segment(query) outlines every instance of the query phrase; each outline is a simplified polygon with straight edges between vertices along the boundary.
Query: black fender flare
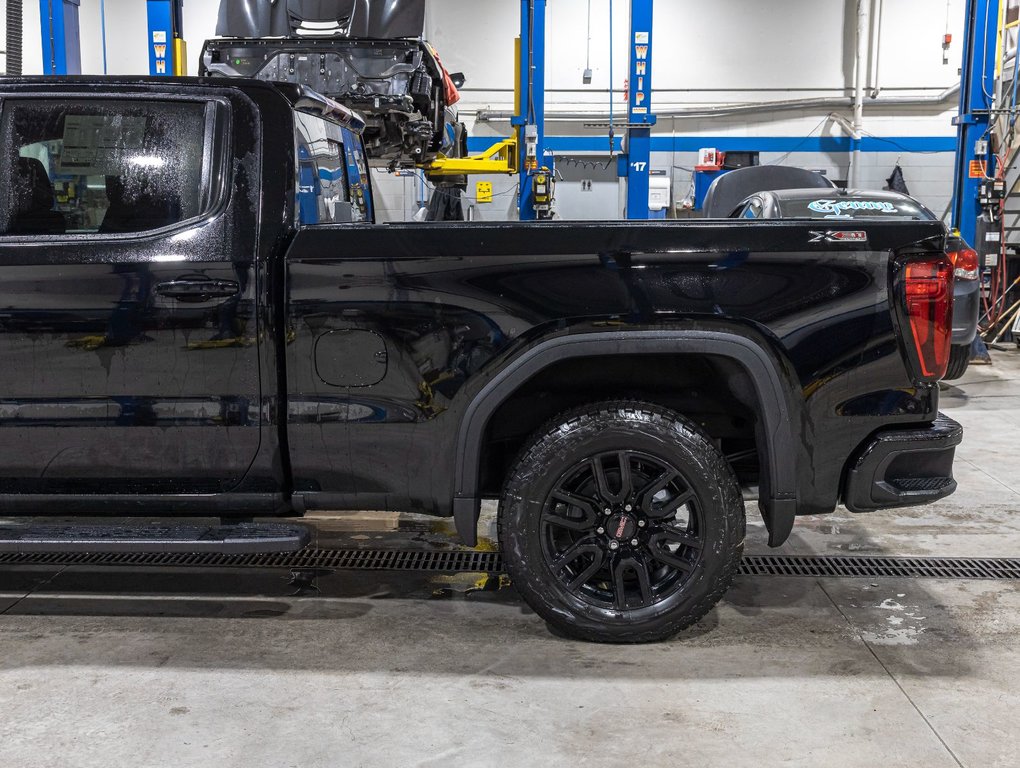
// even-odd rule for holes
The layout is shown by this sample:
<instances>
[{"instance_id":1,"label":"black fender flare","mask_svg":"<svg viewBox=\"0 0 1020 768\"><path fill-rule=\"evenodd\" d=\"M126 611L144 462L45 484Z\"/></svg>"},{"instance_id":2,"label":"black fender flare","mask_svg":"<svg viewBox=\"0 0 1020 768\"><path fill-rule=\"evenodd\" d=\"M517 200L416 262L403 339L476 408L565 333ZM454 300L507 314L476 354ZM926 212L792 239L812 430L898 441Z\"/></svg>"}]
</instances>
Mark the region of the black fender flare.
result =
<instances>
[{"instance_id":1,"label":"black fender flare","mask_svg":"<svg viewBox=\"0 0 1020 768\"><path fill-rule=\"evenodd\" d=\"M746 335L730 331L692 329L669 331L622 331L573 334L544 340L512 360L481 389L467 407L459 429L455 467L454 516L458 534L469 547L477 544L477 524L480 512L480 462L486 426L498 407L531 378L553 364L569 359L617 354L622 355L700 354L731 359L743 367L753 383L759 406L759 450L764 450L767 469L767 485L763 482L759 505L769 531L769 544L774 547L781 545L791 533L797 509L797 445L794 439L794 408L787 396L790 386L783 381L778 366L763 342Z\"/></svg>"}]
</instances>

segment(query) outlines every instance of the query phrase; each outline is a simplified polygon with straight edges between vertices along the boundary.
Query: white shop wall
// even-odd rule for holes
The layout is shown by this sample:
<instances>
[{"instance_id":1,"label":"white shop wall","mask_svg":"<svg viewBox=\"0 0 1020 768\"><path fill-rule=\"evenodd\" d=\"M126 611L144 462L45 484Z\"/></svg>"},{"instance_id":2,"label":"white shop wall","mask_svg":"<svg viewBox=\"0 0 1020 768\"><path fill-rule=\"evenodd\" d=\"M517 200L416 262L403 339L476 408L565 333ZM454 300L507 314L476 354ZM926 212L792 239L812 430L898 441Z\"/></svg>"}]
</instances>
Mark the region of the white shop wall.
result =
<instances>
[{"instance_id":1,"label":"white shop wall","mask_svg":"<svg viewBox=\"0 0 1020 768\"><path fill-rule=\"evenodd\" d=\"M101 6L98 0L82 0L79 10L79 21L81 45L81 63L83 73L100 74L104 72L104 51L102 43L102 39L104 32L102 20ZM31 13L30 9L26 8L24 13ZM109 45L107 45L107 55L109 55Z\"/></svg>"},{"instance_id":2,"label":"white shop wall","mask_svg":"<svg viewBox=\"0 0 1020 768\"><path fill-rule=\"evenodd\" d=\"M748 0L715 0L711 3L660 0L656 3L653 54L656 107L778 98L849 95L853 80L855 19L855 0L789 0L753 3ZM449 69L466 71L469 79L464 107L489 106L495 108L512 107L513 39L519 28L519 3L508 0L430 0L426 35L436 46ZM955 35L949 65L942 65L942 37L945 31L947 4L942 0L884 0L878 79L884 89L900 89L899 94L946 88L958 81L965 0L949 0L950 31ZM549 0L547 25L549 46L547 71L548 107L579 106L607 107L609 79L609 0L592 0L591 54L594 77L591 86L582 86L587 30L587 0ZM621 90L626 77L629 31L628 2L614 1L614 87Z\"/></svg>"},{"instance_id":3,"label":"white shop wall","mask_svg":"<svg viewBox=\"0 0 1020 768\"><path fill-rule=\"evenodd\" d=\"M653 108L660 111L694 105L852 95L855 21L855 0L787 0L766 3L743 0L715 0L711 3L658 0L655 11ZM502 136L510 131L506 121L473 124L477 109L511 110L513 105L513 41L519 29L520 3L515 0L428 0L427 34L451 71L464 71L469 79L459 108L474 136ZM941 41L946 27L947 3L942 0L884 0L877 82L883 95L923 95L938 92L958 81L965 0L948 0L948 13L954 41L948 66L943 64ZM548 0L547 111L609 110L609 0L592 0L591 47L592 85L583 86L588 0ZM785 160L791 164L829 168L834 177L846 177L848 154L815 152L819 136L845 137L845 131L821 112L766 112L736 117L662 119L655 136L704 137L706 147L719 137L747 137L751 149L783 136L815 138ZM952 153L925 155L900 150L886 142L886 152L868 152L862 165L868 185L880 184L899 158L912 191L940 213L950 193ZM106 0L106 69L111 74L145 74L148 67L146 9L143 0ZM865 110L865 129L869 134L894 141L898 137L951 137L955 100L938 107ZM184 23L189 50L189 72L195 73L203 40L214 35L218 3L213 0L185 0ZM82 71L90 75L104 72L99 18L100 0L81 0ZM625 108L622 91L627 68L630 5L624 0L613 2L615 110L619 117ZM565 208L590 211L597 216L617 215L607 207L616 194L598 186L576 202L570 180L559 191ZM36 73L42 70L39 18L32 3L25 7L24 72ZM678 200L687 192L693 153L654 153L654 166L670 171ZM400 210L413 210L416 194L405 179L377 185L382 198L399 193L398 200L383 199L380 207L396 216ZM547 133L560 136L599 135L578 123L550 122ZM479 217L502 218L506 194L490 206L477 206ZM513 180L496 176L497 194L513 187ZM763 151L762 162L780 159L784 153ZM613 185L601 175L594 185Z\"/></svg>"},{"instance_id":4,"label":"white shop wall","mask_svg":"<svg viewBox=\"0 0 1020 768\"><path fill-rule=\"evenodd\" d=\"M790 0L757 4L744 0L715 0L711 3L661 0L656 4L654 62L657 107L761 99L771 94L840 95L852 84L854 38L853 0ZM469 78L464 107L512 107L513 40L519 29L519 3L512 0L428 0L427 37L435 44L449 69L466 71ZM942 64L941 39L945 29L947 5L941 0L884 0L879 80L882 87L909 93L944 88L958 81L964 0L949 0L948 7L954 42L948 67ZM549 0L547 84L549 108L582 106L605 107L609 82L609 0L592 0L591 55L594 78L592 86L581 86L587 31L587 0ZM107 57L110 74L143 74L147 72L146 9L144 0L106 0ZM194 74L203 40L214 35L218 4L213 0L186 0L184 11L185 35L189 45L189 69ZM99 20L100 0L81 0L83 69L89 74L101 74L101 40L91 19ZM621 89L627 68L628 2L614 0L615 87ZM41 44L37 6L30 2L25 5L25 71L41 72Z\"/></svg>"},{"instance_id":5,"label":"white shop wall","mask_svg":"<svg viewBox=\"0 0 1020 768\"><path fill-rule=\"evenodd\" d=\"M22 67L24 75L42 74L42 55L40 19L37 10L37 6L29 5L23 7L23 62Z\"/></svg>"},{"instance_id":6,"label":"white shop wall","mask_svg":"<svg viewBox=\"0 0 1020 768\"><path fill-rule=\"evenodd\" d=\"M828 0L751 3L746 0L717 0L713 3L669 2L656 2L653 54L654 78L653 110L663 112L672 108L819 97L849 97L853 94L856 17L856 3ZM513 37L519 25L519 3L431 0L427 34L451 71L464 70L468 78L460 108L473 136L505 136L510 130L506 121L472 124L477 110L512 110ZM965 0L886 0L883 4L877 71L867 73L886 96L932 95L958 82ZM956 97L938 106L866 109L865 132L882 140L870 144L887 151L864 153L861 186L881 187L897 162L903 167L911 191L941 215L949 202L954 158L952 151L924 154L897 146L896 138L943 138L941 148L951 146ZM705 137L702 146L713 146L712 138L748 137L747 149L759 149L763 163L780 161L825 170L833 178L847 178L849 153L815 151L820 137L846 138L846 131L820 111L762 112L750 115L707 118L661 118L654 136ZM548 15L547 111L609 111L609 1L593 0L591 30L592 85L581 84L586 57L588 0L549 0ZM573 170L558 191L563 214L574 218L582 211L594 218L617 215L615 183L600 172L584 194ZM619 0L613 4L615 112L619 119L625 112L622 90L628 63L629 3ZM676 201L687 195L696 156L693 152L653 153L653 167L670 172ZM771 138L814 137L793 154L767 150ZM547 133L560 136L593 136L577 122L549 122ZM947 13L954 40L947 66L941 60ZM839 112L849 119L850 107Z\"/></svg>"},{"instance_id":7,"label":"white shop wall","mask_svg":"<svg viewBox=\"0 0 1020 768\"><path fill-rule=\"evenodd\" d=\"M107 71L109 75L149 74L148 43L147 4L141 0L105 0L106 32L106 51ZM83 74L96 74L102 72L102 68L90 72L85 70L86 50L102 44L94 37L86 38L83 29L82 40ZM99 0L82 0L82 10L87 6L100 6ZM196 4L196 0L191 0L190 4Z\"/></svg>"},{"instance_id":8,"label":"white shop wall","mask_svg":"<svg viewBox=\"0 0 1020 768\"><path fill-rule=\"evenodd\" d=\"M105 0L106 36L106 72L111 75L148 75L147 9L145 0ZM81 0L79 11L80 25L80 38L83 74L99 75L104 73L104 56L101 17L103 8L102 0ZM218 4L215 0L186 0L184 11L185 36L189 46L189 73L195 74L203 40L214 35ZM25 3L23 25L24 33L23 70L26 75L43 73L41 30L37 3L30 0Z\"/></svg>"}]
</instances>

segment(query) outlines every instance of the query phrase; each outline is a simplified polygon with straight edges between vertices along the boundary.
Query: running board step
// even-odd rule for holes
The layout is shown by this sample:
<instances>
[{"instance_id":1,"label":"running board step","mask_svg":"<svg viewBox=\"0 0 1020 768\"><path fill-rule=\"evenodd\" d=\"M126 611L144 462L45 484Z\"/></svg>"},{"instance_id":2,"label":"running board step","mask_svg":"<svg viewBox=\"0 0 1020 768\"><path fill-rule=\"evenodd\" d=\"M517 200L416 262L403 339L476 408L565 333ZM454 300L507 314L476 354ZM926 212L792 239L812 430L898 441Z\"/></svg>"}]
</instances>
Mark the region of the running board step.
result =
<instances>
[{"instance_id":1,"label":"running board step","mask_svg":"<svg viewBox=\"0 0 1020 768\"><path fill-rule=\"evenodd\" d=\"M208 525L183 524L179 525L42 525L0 526L0 552L13 553L79 552L98 553L202 553L237 554L292 552L303 549L312 539L308 528L295 525L269 524Z\"/></svg>"}]
</instances>

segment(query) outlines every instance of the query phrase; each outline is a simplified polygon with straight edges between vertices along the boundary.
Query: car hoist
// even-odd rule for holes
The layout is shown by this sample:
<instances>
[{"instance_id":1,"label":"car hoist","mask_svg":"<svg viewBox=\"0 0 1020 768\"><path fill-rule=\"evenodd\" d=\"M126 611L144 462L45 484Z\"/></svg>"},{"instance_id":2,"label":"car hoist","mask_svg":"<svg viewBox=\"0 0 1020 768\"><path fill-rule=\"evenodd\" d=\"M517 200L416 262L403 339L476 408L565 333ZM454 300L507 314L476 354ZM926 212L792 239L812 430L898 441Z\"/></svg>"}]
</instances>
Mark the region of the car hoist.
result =
<instances>
[{"instance_id":1,"label":"car hoist","mask_svg":"<svg viewBox=\"0 0 1020 768\"><path fill-rule=\"evenodd\" d=\"M500 141L481 153L464 157L450 157L440 154L432 162L418 166L428 178L440 180L455 176L478 174L517 174L519 169L518 142L516 135Z\"/></svg>"},{"instance_id":2,"label":"car hoist","mask_svg":"<svg viewBox=\"0 0 1020 768\"><path fill-rule=\"evenodd\" d=\"M545 0L522 0L522 36L515 40L515 129L510 137L500 140L481 153L464 157L448 157L441 154L430 162L419 166L429 180L439 183L449 183L453 178L471 175L520 175L519 191L521 219L544 219L552 216L555 196L555 172L545 160L543 115L544 111L544 35L535 32L544 29Z\"/></svg>"}]
</instances>

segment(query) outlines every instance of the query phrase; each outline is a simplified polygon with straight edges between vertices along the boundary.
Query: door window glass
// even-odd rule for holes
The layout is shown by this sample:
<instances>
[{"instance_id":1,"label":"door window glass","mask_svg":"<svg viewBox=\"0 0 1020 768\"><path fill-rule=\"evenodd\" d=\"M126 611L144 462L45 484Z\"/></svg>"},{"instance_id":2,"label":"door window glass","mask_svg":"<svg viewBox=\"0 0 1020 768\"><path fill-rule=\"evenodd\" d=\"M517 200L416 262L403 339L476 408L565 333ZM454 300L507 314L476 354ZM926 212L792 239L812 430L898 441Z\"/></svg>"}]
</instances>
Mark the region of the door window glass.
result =
<instances>
[{"instance_id":1,"label":"door window glass","mask_svg":"<svg viewBox=\"0 0 1020 768\"><path fill-rule=\"evenodd\" d=\"M202 103L119 100L75 100L58 102L28 99L5 101L0 126L3 151L0 168L11 181L5 193L0 192L0 233L20 235L101 234L141 232L163 228L199 216L209 201L206 159L206 105Z\"/></svg>"}]
</instances>

